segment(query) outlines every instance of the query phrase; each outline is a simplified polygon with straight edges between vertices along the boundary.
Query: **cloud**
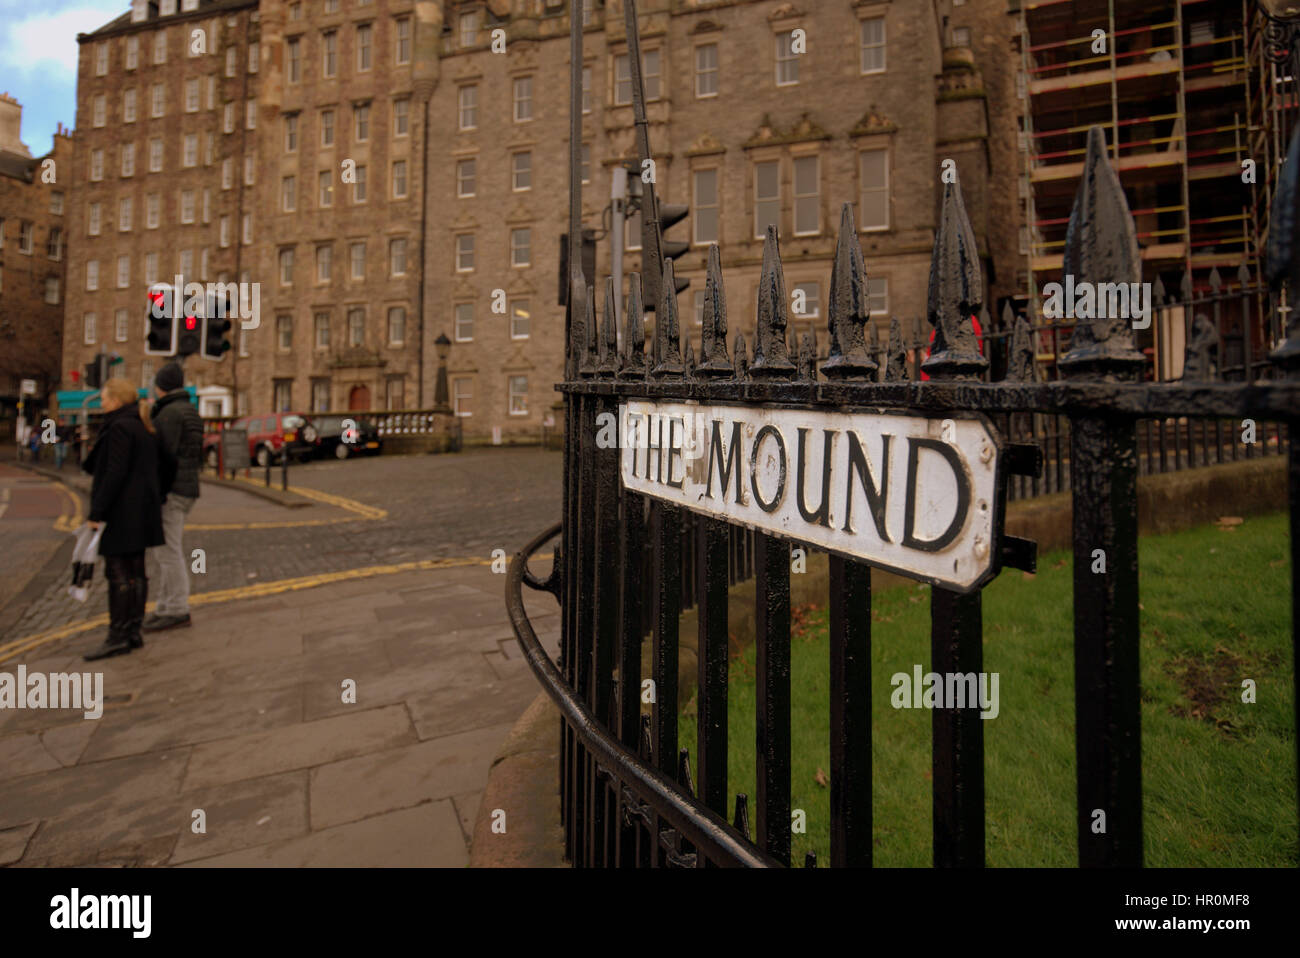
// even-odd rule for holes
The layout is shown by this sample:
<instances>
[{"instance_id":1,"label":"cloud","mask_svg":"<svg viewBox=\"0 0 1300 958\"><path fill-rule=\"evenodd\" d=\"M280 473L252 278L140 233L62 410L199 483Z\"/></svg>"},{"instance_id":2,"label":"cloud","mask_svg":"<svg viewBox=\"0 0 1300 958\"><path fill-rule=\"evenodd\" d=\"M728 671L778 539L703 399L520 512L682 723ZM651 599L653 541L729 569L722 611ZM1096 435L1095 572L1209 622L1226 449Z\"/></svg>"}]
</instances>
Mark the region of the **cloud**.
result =
<instances>
[{"instance_id":1,"label":"cloud","mask_svg":"<svg viewBox=\"0 0 1300 958\"><path fill-rule=\"evenodd\" d=\"M78 54L77 34L97 30L130 9L126 0L76 0L75 4L46 3L35 12L29 4L7 1L0 4L0 18L6 25L0 36L0 61L6 66L6 76L0 83L12 83L9 74L16 73L21 78L34 79L36 74L56 83L75 83Z\"/></svg>"}]
</instances>

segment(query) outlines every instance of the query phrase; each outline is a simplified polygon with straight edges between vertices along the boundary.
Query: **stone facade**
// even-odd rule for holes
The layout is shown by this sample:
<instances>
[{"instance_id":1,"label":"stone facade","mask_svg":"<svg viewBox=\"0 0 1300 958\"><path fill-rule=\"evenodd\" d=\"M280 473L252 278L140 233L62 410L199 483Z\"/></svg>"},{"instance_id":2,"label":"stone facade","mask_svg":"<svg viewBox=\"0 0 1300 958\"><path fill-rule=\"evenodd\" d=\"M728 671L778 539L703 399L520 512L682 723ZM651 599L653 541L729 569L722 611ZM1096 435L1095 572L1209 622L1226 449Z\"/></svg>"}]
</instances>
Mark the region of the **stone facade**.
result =
<instances>
[{"instance_id":1,"label":"stone facade","mask_svg":"<svg viewBox=\"0 0 1300 958\"><path fill-rule=\"evenodd\" d=\"M99 348L84 341L85 313L94 311L105 336L118 309L128 308L125 374L143 378L156 366L142 355L145 256L158 253L162 280L171 280L186 249L192 279L260 282L261 324L219 365L192 358L186 368L205 396L240 396L240 410L429 406L434 402L438 335L448 336L450 400L462 414L465 437L538 438L555 399L552 384L562 376L564 308L558 305L559 237L568 228L568 3L563 0L370 0L227 0L189 5L171 13L121 18L82 40L78 94L76 254L71 261L66 369ZM999 261L1016 234L1015 210L990 185L997 170L990 144L1004 135L997 97L1012 66L985 71L980 58L1012 54L1004 38L951 50L951 0L643 0L638 4L649 94L649 129L661 202L689 204L692 213L667 235L693 244L674 265L693 284L679 299L684 334L691 334L710 241L721 243L732 331L752 331L765 222L781 231L787 285L807 302L798 330L815 329L823 349L830 270L842 202L853 203L879 323L923 317L943 158L954 158L991 276L990 309L1016 275ZM583 118L585 225L606 228L612 176L636 155L621 3L590 2L584 41L588 109ZM998 0L955 5L994 33L1012 28ZM114 226L121 197L134 195L136 221L127 233ZM189 57L182 45L196 27L207 28L207 54ZM163 210L157 229L144 226L148 193L160 193ZM153 38L160 29L170 33L166 63L153 64ZM164 142L164 170L149 173L149 141ZM156 83L166 87L163 118L147 115ZM610 241L601 235L596 275L611 272ZM123 121L122 97L137 89L139 118ZM135 175L122 177L120 150L134 142ZM624 257L624 274L640 269L637 233ZM88 204L100 203L101 233L87 236ZM185 167L185 136L198 135L198 163ZM118 256L130 256L128 285L116 288ZM99 291L85 290L87 262L98 261ZM202 101L192 114L185 100L197 77ZM102 150L103 180L90 179L94 150ZM96 126L97 96L107 96L109 118ZM133 71L123 61L134 36L140 59ZM353 254L364 243L364 269L354 277ZM104 76L96 73L103 45L109 50ZM194 205L194 223L182 222L185 203Z\"/></svg>"},{"instance_id":2,"label":"stone facade","mask_svg":"<svg viewBox=\"0 0 1300 958\"><path fill-rule=\"evenodd\" d=\"M43 405L60 380L61 346L68 235L66 222L70 205L65 177L71 172L72 140L60 124L49 153L35 158L20 140L21 105L6 94L0 96L0 403L8 410L18 404L22 379L36 381L36 404Z\"/></svg>"}]
</instances>

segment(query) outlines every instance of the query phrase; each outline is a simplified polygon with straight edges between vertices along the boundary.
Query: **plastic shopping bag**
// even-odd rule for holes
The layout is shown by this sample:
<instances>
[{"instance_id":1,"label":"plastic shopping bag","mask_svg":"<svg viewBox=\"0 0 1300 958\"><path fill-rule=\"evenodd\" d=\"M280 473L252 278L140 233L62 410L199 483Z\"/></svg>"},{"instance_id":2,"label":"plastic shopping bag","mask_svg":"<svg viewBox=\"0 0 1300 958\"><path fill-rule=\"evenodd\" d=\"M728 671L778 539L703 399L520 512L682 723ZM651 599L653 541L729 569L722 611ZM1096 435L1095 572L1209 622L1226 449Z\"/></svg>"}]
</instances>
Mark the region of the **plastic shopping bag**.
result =
<instances>
[{"instance_id":1,"label":"plastic shopping bag","mask_svg":"<svg viewBox=\"0 0 1300 958\"><path fill-rule=\"evenodd\" d=\"M69 588L69 595L79 602L84 602L88 595L99 545L104 528L104 523L93 529L89 523L85 523L76 530L76 541L72 558L73 580Z\"/></svg>"}]
</instances>

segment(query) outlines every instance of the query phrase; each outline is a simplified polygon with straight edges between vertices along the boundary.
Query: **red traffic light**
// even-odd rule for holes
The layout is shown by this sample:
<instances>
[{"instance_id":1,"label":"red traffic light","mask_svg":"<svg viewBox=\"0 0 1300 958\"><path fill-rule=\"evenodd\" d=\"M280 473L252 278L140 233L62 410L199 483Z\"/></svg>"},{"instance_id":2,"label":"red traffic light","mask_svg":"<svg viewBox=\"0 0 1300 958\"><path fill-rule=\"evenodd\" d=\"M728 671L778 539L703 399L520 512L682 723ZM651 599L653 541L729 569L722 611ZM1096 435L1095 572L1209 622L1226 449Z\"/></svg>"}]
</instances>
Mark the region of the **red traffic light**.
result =
<instances>
[{"instance_id":1,"label":"red traffic light","mask_svg":"<svg viewBox=\"0 0 1300 958\"><path fill-rule=\"evenodd\" d=\"M197 318L192 315L185 315L185 326L186 330L193 331L197 329Z\"/></svg>"},{"instance_id":2,"label":"red traffic light","mask_svg":"<svg viewBox=\"0 0 1300 958\"><path fill-rule=\"evenodd\" d=\"M75 384L79 382L81 374L79 370L71 370L70 375L71 381Z\"/></svg>"}]
</instances>

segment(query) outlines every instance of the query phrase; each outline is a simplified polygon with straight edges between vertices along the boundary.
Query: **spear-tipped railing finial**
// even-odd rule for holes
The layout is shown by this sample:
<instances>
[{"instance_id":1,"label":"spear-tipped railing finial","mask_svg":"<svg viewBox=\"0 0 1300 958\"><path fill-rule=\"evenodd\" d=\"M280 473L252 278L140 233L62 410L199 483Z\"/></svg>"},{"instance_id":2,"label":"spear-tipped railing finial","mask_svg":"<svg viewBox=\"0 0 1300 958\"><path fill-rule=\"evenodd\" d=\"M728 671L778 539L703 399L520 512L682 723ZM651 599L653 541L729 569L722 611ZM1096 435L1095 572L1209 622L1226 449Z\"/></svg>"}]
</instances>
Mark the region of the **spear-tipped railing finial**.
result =
<instances>
[{"instance_id":1,"label":"spear-tipped railing finial","mask_svg":"<svg viewBox=\"0 0 1300 958\"><path fill-rule=\"evenodd\" d=\"M874 378L878 365L867 350L864 334L865 327L869 324L869 296L866 271L856 230L851 204L844 203L831 279L828 309L828 325L830 333L829 356L821 371L830 379L855 378Z\"/></svg>"},{"instance_id":2,"label":"spear-tipped railing finial","mask_svg":"<svg viewBox=\"0 0 1300 958\"><path fill-rule=\"evenodd\" d=\"M702 335L701 362L695 371L698 377L721 377L730 375L735 371L727 354L727 322L724 285L721 271L720 250L717 244L712 244L709 248L702 321Z\"/></svg>"},{"instance_id":3,"label":"spear-tipped railing finial","mask_svg":"<svg viewBox=\"0 0 1300 958\"><path fill-rule=\"evenodd\" d=\"M965 209L959 182L955 179L945 183L939 227L936 233L931 263L926 317L935 332L930 356L923 362L923 369L933 378L972 380L980 377L989 363L980 353L971 319L982 305L983 296L981 267L974 233Z\"/></svg>"},{"instance_id":4,"label":"spear-tipped railing finial","mask_svg":"<svg viewBox=\"0 0 1300 958\"><path fill-rule=\"evenodd\" d=\"M797 371L789 358L786 342L786 333L789 325L785 283L781 263L777 230L774 225L768 225L766 234L757 306L756 341L753 362L749 369L750 375L757 378L790 378Z\"/></svg>"}]
</instances>

